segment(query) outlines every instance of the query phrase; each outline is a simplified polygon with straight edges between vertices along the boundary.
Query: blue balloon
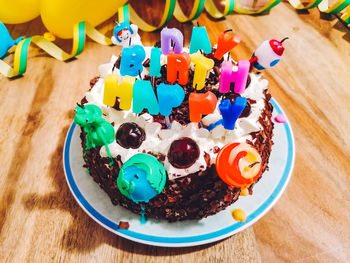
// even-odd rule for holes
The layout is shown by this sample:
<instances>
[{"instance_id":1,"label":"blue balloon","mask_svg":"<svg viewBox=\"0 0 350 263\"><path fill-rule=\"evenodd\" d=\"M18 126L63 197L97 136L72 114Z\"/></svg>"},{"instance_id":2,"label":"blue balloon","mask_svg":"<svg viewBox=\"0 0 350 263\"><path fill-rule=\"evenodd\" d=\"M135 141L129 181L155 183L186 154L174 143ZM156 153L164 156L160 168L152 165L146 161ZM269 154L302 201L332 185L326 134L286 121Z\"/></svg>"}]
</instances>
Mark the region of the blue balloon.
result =
<instances>
[{"instance_id":1,"label":"blue balloon","mask_svg":"<svg viewBox=\"0 0 350 263\"><path fill-rule=\"evenodd\" d=\"M21 37L15 40L15 41L13 40L4 24L1 21L0 23L0 58L3 58L11 47L18 44L22 39L23 41L23 37Z\"/></svg>"}]
</instances>

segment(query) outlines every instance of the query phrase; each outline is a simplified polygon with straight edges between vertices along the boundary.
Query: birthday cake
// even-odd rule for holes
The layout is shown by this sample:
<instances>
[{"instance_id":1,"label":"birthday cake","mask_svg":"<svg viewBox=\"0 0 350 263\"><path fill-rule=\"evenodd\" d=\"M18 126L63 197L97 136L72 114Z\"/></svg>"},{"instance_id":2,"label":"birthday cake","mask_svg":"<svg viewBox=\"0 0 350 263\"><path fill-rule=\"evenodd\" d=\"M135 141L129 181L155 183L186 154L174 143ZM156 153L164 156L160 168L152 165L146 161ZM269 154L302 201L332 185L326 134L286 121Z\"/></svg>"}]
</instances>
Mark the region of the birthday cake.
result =
<instances>
[{"instance_id":1,"label":"birthday cake","mask_svg":"<svg viewBox=\"0 0 350 263\"><path fill-rule=\"evenodd\" d=\"M252 67L260 67L264 59L259 60L263 55L256 51L251 60L235 62L228 52L237 42L237 38L227 38L227 32L223 32L224 41L213 47L203 47L193 51L192 38L189 50L182 47L178 39L170 39L169 44L174 50L167 50L162 30L162 48L137 45L123 49L121 56L112 56L110 62L99 66L99 76L90 81L91 87L76 109L75 122L81 126L81 136L85 165L89 174L109 196L113 204L122 206L131 211L152 218L165 219L171 222L188 219L200 219L217 213L232 204L242 195L252 194L253 186L268 168L269 157L271 152L273 131L271 96L267 89L268 83L261 74L251 72ZM229 47L222 48L227 41L231 41Z\"/></svg>"}]
</instances>

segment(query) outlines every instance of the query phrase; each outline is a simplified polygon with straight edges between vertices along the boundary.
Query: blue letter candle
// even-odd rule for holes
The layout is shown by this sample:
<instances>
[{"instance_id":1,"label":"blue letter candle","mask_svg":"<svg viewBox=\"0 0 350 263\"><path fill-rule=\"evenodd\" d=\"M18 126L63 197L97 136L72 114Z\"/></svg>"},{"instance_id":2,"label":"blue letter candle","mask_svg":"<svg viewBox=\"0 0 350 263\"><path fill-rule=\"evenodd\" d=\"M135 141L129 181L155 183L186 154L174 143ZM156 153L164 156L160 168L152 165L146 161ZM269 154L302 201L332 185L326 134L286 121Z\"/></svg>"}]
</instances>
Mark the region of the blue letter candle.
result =
<instances>
[{"instance_id":1,"label":"blue letter candle","mask_svg":"<svg viewBox=\"0 0 350 263\"><path fill-rule=\"evenodd\" d=\"M159 113L159 105L153 89L150 81L142 80L136 80L136 81L133 87L133 112L138 114L142 112L144 110L142 109L147 109L150 114L153 115L158 115Z\"/></svg>"},{"instance_id":2,"label":"blue letter candle","mask_svg":"<svg viewBox=\"0 0 350 263\"><path fill-rule=\"evenodd\" d=\"M180 106L184 99L185 95L183 88L177 84L173 85L169 85L162 83L160 83L157 88L157 93L159 104L159 110L161 115L168 116L171 114L173 108L176 107Z\"/></svg>"},{"instance_id":3,"label":"blue letter candle","mask_svg":"<svg viewBox=\"0 0 350 263\"><path fill-rule=\"evenodd\" d=\"M183 35L180 30L179 30L175 28L164 28L161 32L161 46L162 52L165 56L174 50L174 53L180 53L182 52L183 44ZM171 41L173 41L175 46L171 46Z\"/></svg>"},{"instance_id":4,"label":"blue letter candle","mask_svg":"<svg viewBox=\"0 0 350 263\"><path fill-rule=\"evenodd\" d=\"M191 54L195 53L199 50L203 50L204 54L208 54L212 52L212 49L208 35L205 27L193 27L192 34L191 38L190 45L189 53Z\"/></svg>"},{"instance_id":5,"label":"blue letter candle","mask_svg":"<svg viewBox=\"0 0 350 263\"><path fill-rule=\"evenodd\" d=\"M122 52L120 68L120 74L123 76L127 75L132 76L134 77L139 75L139 73L143 71L143 67L142 63L145 58L146 55L143 47L139 45L135 45L135 46L128 48L123 48Z\"/></svg>"},{"instance_id":6,"label":"blue letter candle","mask_svg":"<svg viewBox=\"0 0 350 263\"><path fill-rule=\"evenodd\" d=\"M243 97L237 97L232 105L229 100L222 100L219 106L219 109L221 114L223 118L223 122L222 123L225 129L229 130L233 130L235 128L235 124L240 115L244 109L247 103L247 99Z\"/></svg>"},{"instance_id":7,"label":"blue letter candle","mask_svg":"<svg viewBox=\"0 0 350 263\"><path fill-rule=\"evenodd\" d=\"M151 51L150 63L149 74L150 76L157 77L161 77L160 68L161 70L160 58L161 60L161 49L157 47L153 47Z\"/></svg>"}]
</instances>

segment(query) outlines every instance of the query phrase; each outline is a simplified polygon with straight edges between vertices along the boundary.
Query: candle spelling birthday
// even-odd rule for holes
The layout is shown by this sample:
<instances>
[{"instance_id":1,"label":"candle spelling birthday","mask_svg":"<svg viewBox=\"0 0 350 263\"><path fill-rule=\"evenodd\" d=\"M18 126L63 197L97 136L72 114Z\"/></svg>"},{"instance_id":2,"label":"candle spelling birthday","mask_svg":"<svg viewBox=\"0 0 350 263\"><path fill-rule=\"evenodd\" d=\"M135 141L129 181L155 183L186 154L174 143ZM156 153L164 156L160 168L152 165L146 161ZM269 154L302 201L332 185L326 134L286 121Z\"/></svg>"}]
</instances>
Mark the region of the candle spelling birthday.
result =
<instances>
[{"instance_id":1,"label":"candle spelling birthday","mask_svg":"<svg viewBox=\"0 0 350 263\"><path fill-rule=\"evenodd\" d=\"M149 80L140 79L144 68L143 64L146 54L142 45L135 45L123 48L121 57L120 70L120 76L116 74L110 74L105 78L104 96L103 103L108 106L114 106L117 96L120 100L119 108L123 110L130 110L132 105L132 111L138 114L146 109L152 115L158 115L169 116L173 109L181 105L185 96L184 89L179 85L186 85L189 80L189 70L192 62L194 67L193 90L189 96L189 117L191 122L200 122L203 115L207 115L214 112L217 104L217 98L212 91L200 92L205 86L205 81L209 71L213 68L216 60L222 60L225 54L231 50L240 42L240 38L234 35L228 30L220 34L214 54L211 59L208 55L212 53L212 47L205 27L193 27L190 44L189 53L183 50L184 39L182 32L175 28L164 28L161 32L161 48L155 47L151 49L149 72L149 76L159 78L161 74L161 54L167 58L166 76L167 83L161 82L155 88ZM219 85L219 93L230 93L233 85L233 93L242 94L246 86L250 69L254 68L260 70L276 65L283 53L284 49L282 44L284 40L280 42L276 40L269 40L262 43L257 49L250 60L240 60L235 67L230 59L221 63ZM232 105L229 100L222 100L219 108L223 118L220 122L226 129L233 130L236 121L246 105L247 100L238 96ZM218 124L214 124L209 130Z\"/></svg>"}]
</instances>

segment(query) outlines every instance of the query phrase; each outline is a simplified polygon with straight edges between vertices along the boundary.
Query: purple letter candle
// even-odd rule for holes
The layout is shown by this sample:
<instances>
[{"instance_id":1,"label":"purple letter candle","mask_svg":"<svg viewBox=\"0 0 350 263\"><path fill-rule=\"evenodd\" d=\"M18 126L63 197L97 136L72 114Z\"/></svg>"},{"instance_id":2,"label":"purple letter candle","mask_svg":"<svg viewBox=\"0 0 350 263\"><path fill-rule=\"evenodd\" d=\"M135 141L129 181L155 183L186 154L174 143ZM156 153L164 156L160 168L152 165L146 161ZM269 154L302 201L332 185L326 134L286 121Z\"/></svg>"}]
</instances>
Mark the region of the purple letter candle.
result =
<instances>
[{"instance_id":1,"label":"purple letter candle","mask_svg":"<svg viewBox=\"0 0 350 263\"><path fill-rule=\"evenodd\" d=\"M161 32L161 44L162 54L166 55L173 51L178 54L182 52L183 44L183 34L178 29L174 28L164 28ZM173 40L174 46L170 45Z\"/></svg>"}]
</instances>

